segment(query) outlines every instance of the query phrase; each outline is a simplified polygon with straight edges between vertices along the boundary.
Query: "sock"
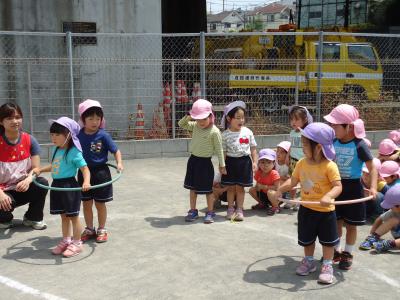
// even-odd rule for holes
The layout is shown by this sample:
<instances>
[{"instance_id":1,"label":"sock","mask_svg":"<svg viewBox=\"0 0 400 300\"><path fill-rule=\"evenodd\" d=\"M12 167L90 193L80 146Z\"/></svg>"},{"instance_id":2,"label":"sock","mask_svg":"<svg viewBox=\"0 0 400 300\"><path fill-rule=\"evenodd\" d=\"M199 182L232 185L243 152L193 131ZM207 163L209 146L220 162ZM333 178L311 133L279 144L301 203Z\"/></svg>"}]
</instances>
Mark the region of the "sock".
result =
<instances>
[{"instance_id":1,"label":"sock","mask_svg":"<svg viewBox=\"0 0 400 300\"><path fill-rule=\"evenodd\" d=\"M396 244L395 240L387 240L388 242L388 246L392 249L398 248L396 246Z\"/></svg>"},{"instance_id":2,"label":"sock","mask_svg":"<svg viewBox=\"0 0 400 300\"><path fill-rule=\"evenodd\" d=\"M332 260L330 259L323 259L323 265L332 265Z\"/></svg>"},{"instance_id":3,"label":"sock","mask_svg":"<svg viewBox=\"0 0 400 300\"><path fill-rule=\"evenodd\" d=\"M339 241L334 247L334 248L337 252L341 252L341 248L340 244L341 246L340 239Z\"/></svg>"},{"instance_id":4,"label":"sock","mask_svg":"<svg viewBox=\"0 0 400 300\"><path fill-rule=\"evenodd\" d=\"M309 262L313 262L314 260L314 256L305 256L305 259Z\"/></svg>"},{"instance_id":5,"label":"sock","mask_svg":"<svg viewBox=\"0 0 400 300\"><path fill-rule=\"evenodd\" d=\"M72 243L78 246L80 246L82 243L80 239L78 240L72 240Z\"/></svg>"},{"instance_id":6,"label":"sock","mask_svg":"<svg viewBox=\"0 0 400 300\"><path fill-rule=\"evenodd\" d=\"M376 239L380 239L380 235L379 235L375 232L371 234L373 235L372 236L376 238Z\"/></svg>"},{"instance_id":7,"label":"sock","mask_svg":"<svg viewBox=\"0 0 400 300\"><path fill-rule=\"evenodd\" d=\"M352 253L354 246L355 245L350 245L346 243L344 251L349 253L350 255Z\"/></svg>"},{"instance_id":8,"label":"sock","mask_svg":"<svg viewBox=\"0 0 400 300\"><path fill-rule=\"evenodd\" d=\"M66 244L70 244L71 242L71 237L64 237L63 240Z\"/></svg>"}]
</instances>

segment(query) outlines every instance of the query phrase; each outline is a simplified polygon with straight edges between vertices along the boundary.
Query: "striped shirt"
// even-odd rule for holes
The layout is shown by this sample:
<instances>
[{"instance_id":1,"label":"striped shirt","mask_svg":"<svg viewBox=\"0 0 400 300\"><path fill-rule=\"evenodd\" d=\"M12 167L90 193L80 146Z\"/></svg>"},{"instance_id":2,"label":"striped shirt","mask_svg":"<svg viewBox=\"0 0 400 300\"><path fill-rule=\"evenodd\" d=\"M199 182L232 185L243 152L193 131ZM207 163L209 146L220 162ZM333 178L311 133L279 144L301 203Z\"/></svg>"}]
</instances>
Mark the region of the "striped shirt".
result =
<instances>
[{"instance_id":1,"label":"striped shirt","mask_svg":"<svg viewBox=\"0 0 400 300\"><path fill-rule=\"evenodd\" d=\"M223 149L227 156L236 158L239 157L248 156L251 154L250 147L256 147L257 145L252 131L246 127L242 126L240 130L236 132L229 129L225 130L222 134L222 141Z\"/></svg>"},{"instance_id":2,"label":"striped shirt","mask_svg":"<svg viewBox=\"0 0 400 300\"><path fill-rule=\"evenodd\" d=\"M194 155L198 157L204 157L202 158L211 157L214 153L218 158L220 167L224 167L225 164L222 146L222 139L221 134L218 128L214 125L210 126L207 128L203 129L197 126L197 121L190 121L190 116L184 116L177 124L182 128L192 132L192 138L189 147L189 152Z\"/></svg>"}]
</instances>

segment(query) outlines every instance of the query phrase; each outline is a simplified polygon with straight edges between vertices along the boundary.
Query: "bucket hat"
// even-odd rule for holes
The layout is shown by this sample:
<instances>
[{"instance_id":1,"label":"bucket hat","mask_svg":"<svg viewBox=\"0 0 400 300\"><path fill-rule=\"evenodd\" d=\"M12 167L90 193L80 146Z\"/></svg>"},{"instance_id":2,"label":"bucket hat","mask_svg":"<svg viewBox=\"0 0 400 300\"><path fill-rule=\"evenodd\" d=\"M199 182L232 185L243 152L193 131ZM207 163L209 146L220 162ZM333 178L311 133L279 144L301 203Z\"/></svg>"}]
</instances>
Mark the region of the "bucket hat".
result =
<instances>
[{"instance_id":1,"label":"bucket hat","mask_svg":"<svg viewBox=\"0 0 400 300\"><path fill-rule=\"evenodd\" d=\"M395 206L400 205L400 185L396 185L392 187L387 191L381 204L381 207L385 209L390 209L394 207Z\"/></svg>"},{"instance_id":2,"label":"bucket hat","mask_svg":"<svg viewBox=\"0 0 400 300\"><path fill-rule=\"evenodd\" d=\"M192 108L189 113L192 118L196 120L201 120L207 118L211 113L212 117L211 120L213 124L214 122L214 115L212 109L212 104L208 101L204 99L199 99L193 103Z\"/></svg>"},{"instance_id":3,"label":"bucket hat","mask_svg":"<svg viewBox=\"0 0 400 300\"><path fill-rule=\"evenodd\" d=\"M398 149L398 148L394 141L388 138L381 141L378 148L378 151L380 155L390 155Z\"/></svg>"},{"instance_id":4,"label":"bucket hat","mask_svg":"<svg viewBox=\"0 0 400 300\"><path fill-rule=\"evenodd\" d=\"M224 110L222 119L220 124L222 128L226 128L225 127L226 118L230 111L237 107L242 107L240 108L246 109L246 104L242 101L238 100L240 101L235 101L230 103L224 107Z\"/></svg>"},{"instance_id":5,"label":"bucket hat","mask_svg":"<svg viewBox=\"0 0 400 300\"><path fill-rule=\"evenodd\" d=\"M322 150L325 156L329 160L334 160L335 156L335 152L333 144L333 140L335 136L335 132L329 125L318 122L307 125L304 129L300 129L302 135L311 140L322 145Z\"/></svg>"},{"instance_id":6,"label":"bucket hat","mask_svg":"<svg viewBox=\"0 0 400 300\"><path fill-rule=\"evenodd\" d=\"M324 119L328 122L332 124L352 124L354 127L354 133L356 137L361 139L366 137L365 129L364 126L364 122L359 118L359 114L358 110L354 107L348 104L340 104L333 109L328 115L324 116Z\"/></svg>"},{"instance_id":7,"label":"bucket hat","mask_svg":"<svg viewBox=\"0 0 400 300\"><path fill-rule=\"evenodd\" d=\"M80 130L80 128L79 124L75 121L67 117L61 117L55 120L53 119L49 120L50 125L51 124L55 122L67 128L69 131L71 135L72 140L75 146L78 150L82 152L82 148L78 138L77 136Z\"/></svg>"},{"instance_id":8,"label":"bucket hat","mask_svg":"<svg viewBox=\"0 0 400 300\"><path fill-rule=\"evenodd\" d=\"M373 164L378 172L378 174L381 167L382 163L381 162L378 158L373 158L373 161L372 159ZM365 164L364 163L362 170L363 172L368 173L369 173L369 171Z\"/></svg>"},{"instance_id":9,"label":"bucket hat","mask_svg":"<svg viewBox=\"0 0 400 300\"><path fill-rule=\"evenodd\" d=\"M82 128L84 125L84 123L82 119L82 114L88 109L92 107L98 107L102 109L102 107L100 103L98 101L90 99L86 99L85 101L79 104L78 108L78 112L80 116L80 118L79 123ZM105 128L105 120L103 116L100 126L100 128Z\"/></svg>"},{"instance_id":10,"label":"bucket hat","mask_svg":"<svg viewBox=\"0 0 400 300\"><path fill-rule=\"evenodd\" d=\"M276 146L282 148L287 152L289 152L291 145L292 144L288 141L283 141L281 142Z\"/></svg>"},{"instance_id":11,"label":"bucket hat","mask_svg":"<svg viewBox=\"0 0 400 300\"><path fill-rule=\"evenodd\" d=\"M267 149L261 149L259 153L259 156L258 161L263 160L261 159L266 159L271 161L275 161L276 157L276 152L274 150L266 148Z\"/></svg>"},{"instance_id":12,"label":"bucket hat","mask_svg":"<svg viewBox=\"0 0 400 300\"><path fill-rule=\"evenodd\" d=\"M399 175L400 173L400 168L397 162L393 161L387 161L383 162L379 170L379 175L384 178L387 177L394 175Z\"/></svg>"},{"instance_id":13,"label":"bucket hat","mask_svg":"<svg viewBox=\"0 0 400 300\"><path fill-rule=\"evenodd\" d=\"M400 131L398 130L394 130L389 133L389 138L397 144L399 144L400 142Z\"/></svg>"}]
</instances>

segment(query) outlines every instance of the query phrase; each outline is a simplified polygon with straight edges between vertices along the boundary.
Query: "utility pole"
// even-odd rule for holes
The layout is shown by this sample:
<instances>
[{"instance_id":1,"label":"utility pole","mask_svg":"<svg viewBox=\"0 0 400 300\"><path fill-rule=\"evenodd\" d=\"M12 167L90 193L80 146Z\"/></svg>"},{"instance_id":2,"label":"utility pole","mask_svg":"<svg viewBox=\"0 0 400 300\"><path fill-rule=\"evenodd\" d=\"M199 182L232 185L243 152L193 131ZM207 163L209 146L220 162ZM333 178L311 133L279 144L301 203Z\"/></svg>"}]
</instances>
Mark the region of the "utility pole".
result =
<instances>
[{"instance_id":1,"label":"utility pole","mask_svg":"<svg viewBox=\"0 0 400 300\"><path fill-rule=\"evenodd\" d=\"M223 11L225 11L225 0L223 0Z\"/></svg>"},{"instance_id":2,"label":"utility pole","mask_svg":"<svg viewBox=\"0 0 400 300\"><path fill-rule=\"evenodd\" d=\"M349 18L350 8L349 10L350 6L350 0L346 0L345 2L344 9L344 27L347 31L349 24Z\"/></svg>"},{"instance_id":3,"label":"utility pole","mask_svg":"<svg viewBox=\"0 0 400 300\"><path fill-rule=\"evenodd\" d=\"M297 29L300 29L301 14L301 10L302 2L301 0L298 0L297 4L298 3L297 11L298 15L297 24Z\"/></svg>"}]
</instances>

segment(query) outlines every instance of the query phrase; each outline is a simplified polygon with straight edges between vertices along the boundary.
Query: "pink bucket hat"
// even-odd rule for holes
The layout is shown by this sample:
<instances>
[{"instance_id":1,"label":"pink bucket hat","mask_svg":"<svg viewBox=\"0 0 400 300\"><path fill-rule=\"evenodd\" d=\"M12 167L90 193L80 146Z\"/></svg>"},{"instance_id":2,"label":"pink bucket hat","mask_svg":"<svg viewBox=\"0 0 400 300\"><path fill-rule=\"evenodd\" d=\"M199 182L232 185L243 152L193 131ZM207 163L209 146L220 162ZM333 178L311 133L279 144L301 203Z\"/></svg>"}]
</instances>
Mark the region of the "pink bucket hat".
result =
<instances>
[{"instance_id":1,"label":"pink bucket hat","mask_svg":"<svg viewBox=\"0 0 400 300\"><path fill-rule=\"evenodd\" d=\"M281 148L283 149L287 152L289 152L291 145L292 144L288 141L283 141L281 142L276 146Z\"/></svg>"},{"instance_id":2,"label":"pink bucket hat","mask_svg":"<svg viewBox=\"0 0 400 300\"><path fill-rule=\"evenodd\" d=\"M380 155L390 155L398 149L398 148L394 141L390 139L385 139L381 141L379 145L378 151Z\"/></svg>"},{"instance_id":3,"label":"pink bucket hat","mask_svg":"<svg viewBox=\"0 0 400 300\"><path fill-rule=\"evenodd\" d=\"M373 158L373 164L379 173L379 169L380 170L382 164L380 160L377 158ZM362 171L369 174L369 171L365 164L364 165L362 169Z\"/></svg>"},{"instance_id":4,"label":"pink bucket hat","mask_svg":"<svg viewBox=\"0 0 400 300\"><path fill-rule=\"evenodd\" d=\"M397 144L399 144L400 142L400 131L398 130L394 130L389 133L389 139L390 139L396 143Z\"/></svg>"},{"instance_id":5,"label":"pink bucket hat","mask_svg":"<svg viewBox=\"0 0 400 300\"><path fill-rule=\"evenodd\" d=\"M212 109L212 104L208 101L204 99L199 99L193 103L192 108L189 113L192 118L196 120L201 120L207 118L210 114L212 115L211 120L213 124L214 122L214 115Z\"/></svg>"},{"instance_id":6,"label":"pink bucket hat","mask_svg":"<svg viewBox=\"0 0 400 300\"><path fill-rule=\"evenodd\" d=\"M88 109L92 107L98 107L102 109L102 108L101 104L97 101L96 100L86 99L85 101L79 104L78 108L78 112L80 116L80 118L79 123L81 127L84 127L84 124L82 119L81 118L82 114ZM103 116L102 122L101 120L100 128L105 128L105 120Z\"/></svg>"},{"instance_id":7,"label":"pink bucket hat","mask_svg":"<svg viewBox=\"0 0 400 300\"><path fill-rule=\"evenodd\" d=\"M354 124L354 133L356 137L361 139L366 137L365 129L364 126L364 122L359 118L359 114L358 110L354 107L350 105L346 104L340 104L331 111L328 115L324 116L324 119L328 122L332 124Z\"/></svg>"},{"instance_id":8,"label":"pink bucket hat","mask_svg":"<svg viewBox=\"0 0 400 300\"><path fill-rule=\"evenodd\" d=\"M384 162L383 162L379 171L379 175L384 178L387 177L394 175L400 175L400 168L397 162L393 161L386 161Z\"/></svg>"}]
</instances>

